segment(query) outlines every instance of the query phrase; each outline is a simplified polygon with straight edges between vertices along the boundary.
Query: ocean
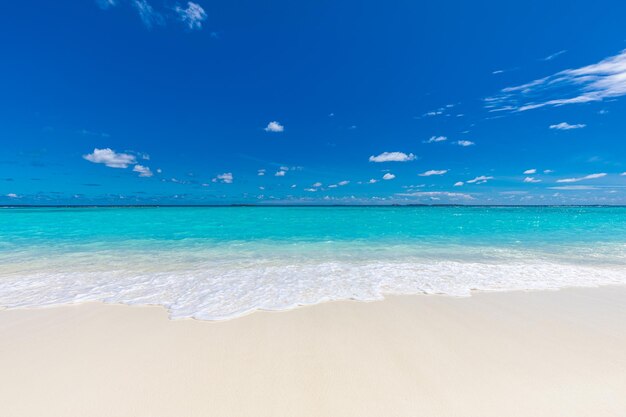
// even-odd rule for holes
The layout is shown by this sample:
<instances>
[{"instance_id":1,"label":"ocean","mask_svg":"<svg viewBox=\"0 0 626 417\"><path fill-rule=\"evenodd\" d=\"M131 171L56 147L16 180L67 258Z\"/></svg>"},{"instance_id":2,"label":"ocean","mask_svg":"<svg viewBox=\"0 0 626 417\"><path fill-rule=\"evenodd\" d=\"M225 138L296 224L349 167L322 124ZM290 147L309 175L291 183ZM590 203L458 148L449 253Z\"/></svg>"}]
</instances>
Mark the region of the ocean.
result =
<instances>
[{"instance_id":1,"label":"ocean","mask_svg":"<svg viewBox=\"0 0 626 417\"><path fill-rule=\"evenodd\" d=\"M0 208L0 308L36 307L95 301L114 303L163 305L173 318L230 319L258 310L282 310L334 300L379 300L386 294L437 294L468 297L474 291L542 290L576 286L626 284L626 207L359 207L240 207Z\"/></svg>"}]
</instances>

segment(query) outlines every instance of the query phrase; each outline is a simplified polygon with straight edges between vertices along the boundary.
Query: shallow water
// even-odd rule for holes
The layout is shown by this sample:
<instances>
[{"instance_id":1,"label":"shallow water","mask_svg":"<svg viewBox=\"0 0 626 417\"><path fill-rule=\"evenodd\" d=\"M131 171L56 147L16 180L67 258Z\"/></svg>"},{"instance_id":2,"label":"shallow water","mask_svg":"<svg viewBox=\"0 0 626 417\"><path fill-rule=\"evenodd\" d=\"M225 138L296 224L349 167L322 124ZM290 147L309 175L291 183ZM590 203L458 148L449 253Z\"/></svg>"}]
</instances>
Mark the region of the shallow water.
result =
<instances>
[{"instance_id":1,"label":"shallow water","mask_svg":"<svg viewBox=\"0 0 626 417\"><path fill-rule=\"evenodd\" d=\"M31 307L87 301L119 302L133 304L159 304L168 308L173 318L225 319L235 317L257 309L279 310L301 305L341 299L374 300L386 294L432 293L465 296L474 290L493 291L554 288L626 283L626 207L175 207L167 208L9 208L0 210L0 307Z\"/></svg>"}]
</instances>

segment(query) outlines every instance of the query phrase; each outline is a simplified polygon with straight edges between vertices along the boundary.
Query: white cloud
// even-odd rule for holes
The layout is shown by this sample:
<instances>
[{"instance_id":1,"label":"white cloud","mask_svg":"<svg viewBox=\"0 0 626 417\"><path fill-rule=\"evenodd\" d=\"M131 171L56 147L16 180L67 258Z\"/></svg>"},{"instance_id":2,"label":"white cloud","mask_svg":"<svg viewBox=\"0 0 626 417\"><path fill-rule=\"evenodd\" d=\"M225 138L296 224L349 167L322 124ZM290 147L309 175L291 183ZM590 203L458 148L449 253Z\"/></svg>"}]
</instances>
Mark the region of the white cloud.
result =
<instances>
[{"instance_id":1,"label":"white cloud","mask_svg":"<svg viewBox=\"0 0 626 417\"><path fill-rule=\"evenodd\" d=\"M527 177L522 181L525 183L538 183L542 181L540 179L536 179L533 177Z\"/></svg>"},{"instance_id":2,"label":"white cloud","mask_svg":"<svg viewBox=\"0 0 626 417\"><path fill-rule=\"evenodd\" d=\"M470 146L475 145L475 143L471 141L467 140L460 140L455 143L461 146L466 147Z\"/></svg>"},{"instance_id":3,"label":"white cloud","mask_svg":"<svg viewBox=\"0 0 626 417\"><path fill-rule=\"evenodd\" d=\"M149 170L151 169L147 167L142 165L138 164L133 167L133 172L138 172L140 177L151 177L153 172Z\"/></svg>"},{"instance_id":4,"label":"white cloud","mask_svg":"<svg viewBox=\"0 0 626 417\"><path fill-rule=\"evenodd\" d=\"M545 174L549 174L554 172L554 171L550 169L547 169L542 172Z\"/></svg>"},{"instance_id":5,"label":"white cloud","mask_svg":"<svg viewBox=\"0 0 626 417\"><path fill-rule=\"evenodd\" d=\"M159 168L155 171L160 174L161 172L162 174L162 169L160 168Z\"/></svg>"},{"instance_id":6,"label":"white cloud","mask_svg":"<svg viewBox=\"0 0 626 417\"><path fill-rule=\"evenodd\" d=\"M626 172L624 172L619 175L623 176L626 176Z\"/></svg>"},{"instance_id":7,"label":"white cloud","mask_svg":"<svg viewBox=\"0 0 626 417\"><path fill-rule=\"evenodd\" d=\"M468 183L473 183L480 184L485 183L490 180L494 179L494 177L490 176L478 176L471 180L465 181Z\"/></svg>"},{"instance_id":8,"label":"white cloud","mask_svg":"<svg viewBox=\"0 0 626 417\"><path fill-rule=\"evenodd\" d=\"M329 188L336 188L339 186L336 184L332 184L327 187Z\"/></svg>"},{"instance_id":9,"label":"white cloud","mask_svg":"<svg viewBox=\"0 0 626 417\"><path fill-rule=\"evenodd\" d=\"M19 198L19 196L17 194L13 193L10 193L6 194L6 197L13 198Z\"/></svg>"},{"instance_id":10,"label":"white cloud","mask_svg":"<svg viewBox=\"0 0 626 417\"><path fill-rule=\"evenodd\" d=\"M347 180L344 180L339 182L338 183L339 186L344 186L349 184L351 182Z\"/></svg>"},{"instance_id":11,"label":"white cloud","mask_svg":"<svg viewBox=\"0 0 626 417\"><path fill-rule=\"evenodd\" d=\"M443 114L443 110L438 110L436 111L431 111L424 114L424 116L433 117L433 116L437 116Z\"/></svg>"},{"instance_id":12,"label":"white cloud","mask_svg":"<svg viewBox=\"0 0 626 417\"><path fill-rule=\"evenodd\" d=\"M419 191L415 192L407 193L402 193L396 194L400 196L423 197L445 197L455 199L464 199L471 200L475 199L471 195L463 193L448 192L436 191L429 191L431 192L423 191Z\"/></svg>"},{"instance_id":13,"label":"white cloud","mask_svg":"<svg viewBox=\"0 0 626 417\"><path fill-rule=\"evenodd\" d=\"M278 170L280 171L277 171L274 175L278 177L282 177L285 176L286 172L287 171L282 170Z\"/></svg>"},{"instance_id":14,"label":"white cloud","mask_svg":"<svg viewBox=\"0 0 626 417\"><path fill-rule=\"evenodd\" d=\"M456 187L463 186L464 184L464 182L460 181L457 182L453 185Z\"/></svg>"},{"instance_id":15,"label":"white cloud","mask_svg":"<svg viewBox=\"0 0 626 417\"><path fill-rule=\"evenodd\" d=\"M279 123L280 122L274 121L272 121L268 123L268 125L263 129L267 132L283 132L284 130L284 126Z\"/></svg>"},{"instance_id":16,"label":"white cloud","mask_svg":"<svg viewBox=\"0 0 626 417\"><path fill-rule=\"evenodd\" d=\"M378 180L371 178L373 179L371 179L367 182L370 184L377 183L378 181Z\"/></svg>"},{"instance_id":17,"label":"white cloud","mask_svg":"<svg viewBox=\"0 0 626 417\"><path fill-rule=\"evenodd\" d=\"M316 192L319 191L315 188L305 188L304 191L311 192Z\"/></svg>"},{"instance_id":18,"label":"white cloud","mask_svg":"<svg viewBox=\"0 0 626 417\"><path fill-rule=\"evenodd\" d=\"M264 176L266 172L266 169L260 169L257 171L257 175L260 176Z\"/></svg>"},{"instance_id":19,"label":"white cloud","mask_svg":"<svg viewBox=\"0 0 626 417\"><path fill-rule=\"evenodd\" d=\"M187 25L191 29L201 29L202 23L207 17L205 10L199 5L192 2L188 2L186 9L179 6L176 6L175 10L178 14L181 21Z\"/></svg>"},{"instance_id":20,"label":"white cloud","mask_svg":"<svg viewBox=\"0 0 626 417\"><path fill-rule=\"evenodd\" d=\"M416 159L415 155L411 153L407 154L402 152L384 152L376 156L370 156L369 159L370 162L382 163L383 162L404 162L411 161Z\"/></svg>"},{"instance_id":21,"label":"white cloud","mask_svg":"<svg viewBox=\"0 0 626 417\"><path fill-rule=\"evenodd\" d=\"M524 111L549 106L559 106L582 103L597 102L626 95L626 50L622 50L619 54L606 58L600 62L579 68L564 70L549 76L520 85L503 89L498 95L485 99L485 106L492 111Z\"/></svg>"},{"instance_id":22,"label":"white cloud","mask_svg":"<svg viewBox=\"0 0 626 417\"><path fill-rule=\"evenodd\" d=\"M583 185L572 185L570 186L562 186L548 187L549 189L556 190L593 190L597 189L596 187Z\"/></svg>"},{"instance_id":23,"label":"white cloud","mask_svg":"<svg viewBox=\"0 0 626 417\"><path fill-rule=\"evenodd\" d=\"M548 61L552 60L557 57L567 52L567 50L562 50L548 56L543 59L544 61Z\"/></svg>"},{"instance_id":24,"label":"white cloud","mask_svg":"<svg viewBox=\"0 0 626 417\"><path fill-rule=\"evenodd\" d=\"M549 126L550 129L563 130L567 130L578 129L586 127L586 124L570 124L566 122L560 122L562 123L554 124Z\"/></svg>"},{"instance_id":25,"label":"white cloud","mask_svg":"<svg viewBox=\"0 0 626 417\"><path fill-rule=\"evenodd\" d=\"M384 179L382 180L392 180L397 177L395 175L390 173L386 173L382 178Z\"/></svg>"},{"instance_id":26,"label":"white cloud","mask_svg":"<svg viewBox=\"0 0 626 417\"><path fill-rule=\"evenodd\" d=\"M141 19L146 26L146 27L150 28L154 25L160 25L164 23L163 17L157 12L154 9L147 0L133 0L132 3L138 12Z\"/></svg>"},{"instance_id":27,"label":"white cloud","mask_svg":"<svg viewBox=\"0 0 626 417\"><path fill-rule=\"evenodd\" d=\"M570 183L593 179L601 178L607 175L606 173L593 173L595 174L591 174L581 177L567 178L563 179L559 179L555 182L560 183Z\"/></svg>"},{"instance_id":28,"label":"white cloud","mask_svg":"<svg viewBox=\"0 0 626 417\"><path fill-rule=\"evenodd\" d=\"M104 164L108 167L115 168L127 168L128 166L136 163L136 156L124 153L117 153L109 148L99 149L95 147L93 152L89 154L83 155L83 158L91 162Z\"/></svg>"},{"instance_id":29,"label":"white cloud","mask_svg":"<svg viewBox=\"0 0 626 417\"><path fill-rule=\"evenodd\" d=\"M528 169L523 172L523 174L528 175L536 174L537 170L538 169Z\"/></svg>"},{"instance_id":30,"label":"white cloud","mask_svg":"<svg viewBox=\"0 0 626 417\"><path fill-rule=\"evenodd\" d=\"M443 174L445 174L449 171L447 170L430 170L426 171L423 173L417 175L421 176L445 175Z\"/></svg>"},{"instance_id":31,"label":"white cloud","mask_svg":"<svg viewBox=\"0 0 626 417\"><path fill-rule=\"evenodd\" d=\"M433 143L442 142L447 140L447 137L445 136L430 136L432 137L425 142L428 143Z\"/></svg>"},{"instance_id":32,"label":"white cloud","mask_svg":"<svg viewBox=\"0 0 626 417\"><path fill-rule=\"evenodd\" d=\"M231 173L222 173L224 174L217 175L217 177L213 179L213 182L221 181L221 182L229 184L233 182L233 174Z\"/></svg>"},{"instance_id":33,"label":"white cloud","mask_svg":"<svg viewBox=\"0 0 626 417\"><path fill-rule=\"evenodd\" d=\"M321 182L317 182L311 185L314 187L321 187L322 185L322 183Z\"/></svg>"}]
</instances>

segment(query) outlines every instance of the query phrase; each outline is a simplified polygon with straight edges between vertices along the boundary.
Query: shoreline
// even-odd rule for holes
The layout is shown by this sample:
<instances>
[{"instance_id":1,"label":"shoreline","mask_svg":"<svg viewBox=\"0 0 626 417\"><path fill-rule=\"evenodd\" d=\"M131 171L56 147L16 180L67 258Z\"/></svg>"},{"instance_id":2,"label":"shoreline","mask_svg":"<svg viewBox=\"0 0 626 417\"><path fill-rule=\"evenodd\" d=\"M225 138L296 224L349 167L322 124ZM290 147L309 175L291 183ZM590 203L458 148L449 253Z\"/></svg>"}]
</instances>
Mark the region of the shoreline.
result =
<instances>
[{"instance_id":1,"label":"shoreline","mask_svg":"<svg viewBox=\"0 0 626 417\"><path fill-rule=\"evenodd\" d=\"M416 293L381 293L381 298L368 300L355 298L326 300L304 304L297 304L283 309L270 309L256 308L243 313L224 318L171 317L172 310L163 304L145 303L130 303L126 302L90 300L46 305L9 307L0 305L0 313L4 311L22 311L79 307L84 305L89 306L119 306L137 308L156 308L164 310L167 315L167 319L171 321L184 321L188 320L213 323L227 322L240 319L258 313L286 313L304 308L312 308L326 304L339 303L372 303L383 302L389 299L408 297L440 297L456 299L466 299L480 295L491 294L521 293L556 292L574 290L622 288L626 290L626 283L609 283L611 284L587 285L573 285L554 288L505 289L500 290L474 289L467 295L458 295L442 293L428 293L424 292Z\"/></svg>"},{"instance_id":2,"label":"shoreline","mask_svg":"<svg viewBox=\"0 0 626 417\"><path fill-rule=\"evenodd\" d=\"M378 416L382 415L485 416L618 416L626 407L626 315L626 287L618 285L595 288L571 288L549 291L480 292L470 297L391 295L378 302L335 301L283 311L260 311L233 320L209 321L190 319L170 320L164 307L91 303L54 307L0 310L0 366L6 378L0 379L0 414L14 416L187 416L226 415L249 416Z\"/></svg>"}]
</instances>

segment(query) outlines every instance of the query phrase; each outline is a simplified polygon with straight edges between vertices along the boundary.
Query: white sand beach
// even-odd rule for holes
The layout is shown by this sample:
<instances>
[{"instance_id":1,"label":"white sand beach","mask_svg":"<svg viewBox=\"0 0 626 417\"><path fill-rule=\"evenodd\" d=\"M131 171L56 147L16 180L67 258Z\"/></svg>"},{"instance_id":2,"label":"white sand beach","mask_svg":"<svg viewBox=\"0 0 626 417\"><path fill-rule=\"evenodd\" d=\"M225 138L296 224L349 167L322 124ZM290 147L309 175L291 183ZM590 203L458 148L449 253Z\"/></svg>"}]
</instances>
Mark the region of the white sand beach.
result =
<instances>
[{"instance_id":1,"label":"white sand beach","mask_svg":"<svg viewBox=\"0 0 626 417\"><path fill-rule=\"evenodd\" d=\"M0 311L0 415L8 417L37 416L90 417L231 416L452 416L589 417L626 416L626 287L611 287L532 292L484 293L467 298L440 296L393 296L379 302L334 302L282 312L259 312L227 322L169 321L166 310L160 307L88 304L48 308Z\"/></svg>"}]
</instances>

